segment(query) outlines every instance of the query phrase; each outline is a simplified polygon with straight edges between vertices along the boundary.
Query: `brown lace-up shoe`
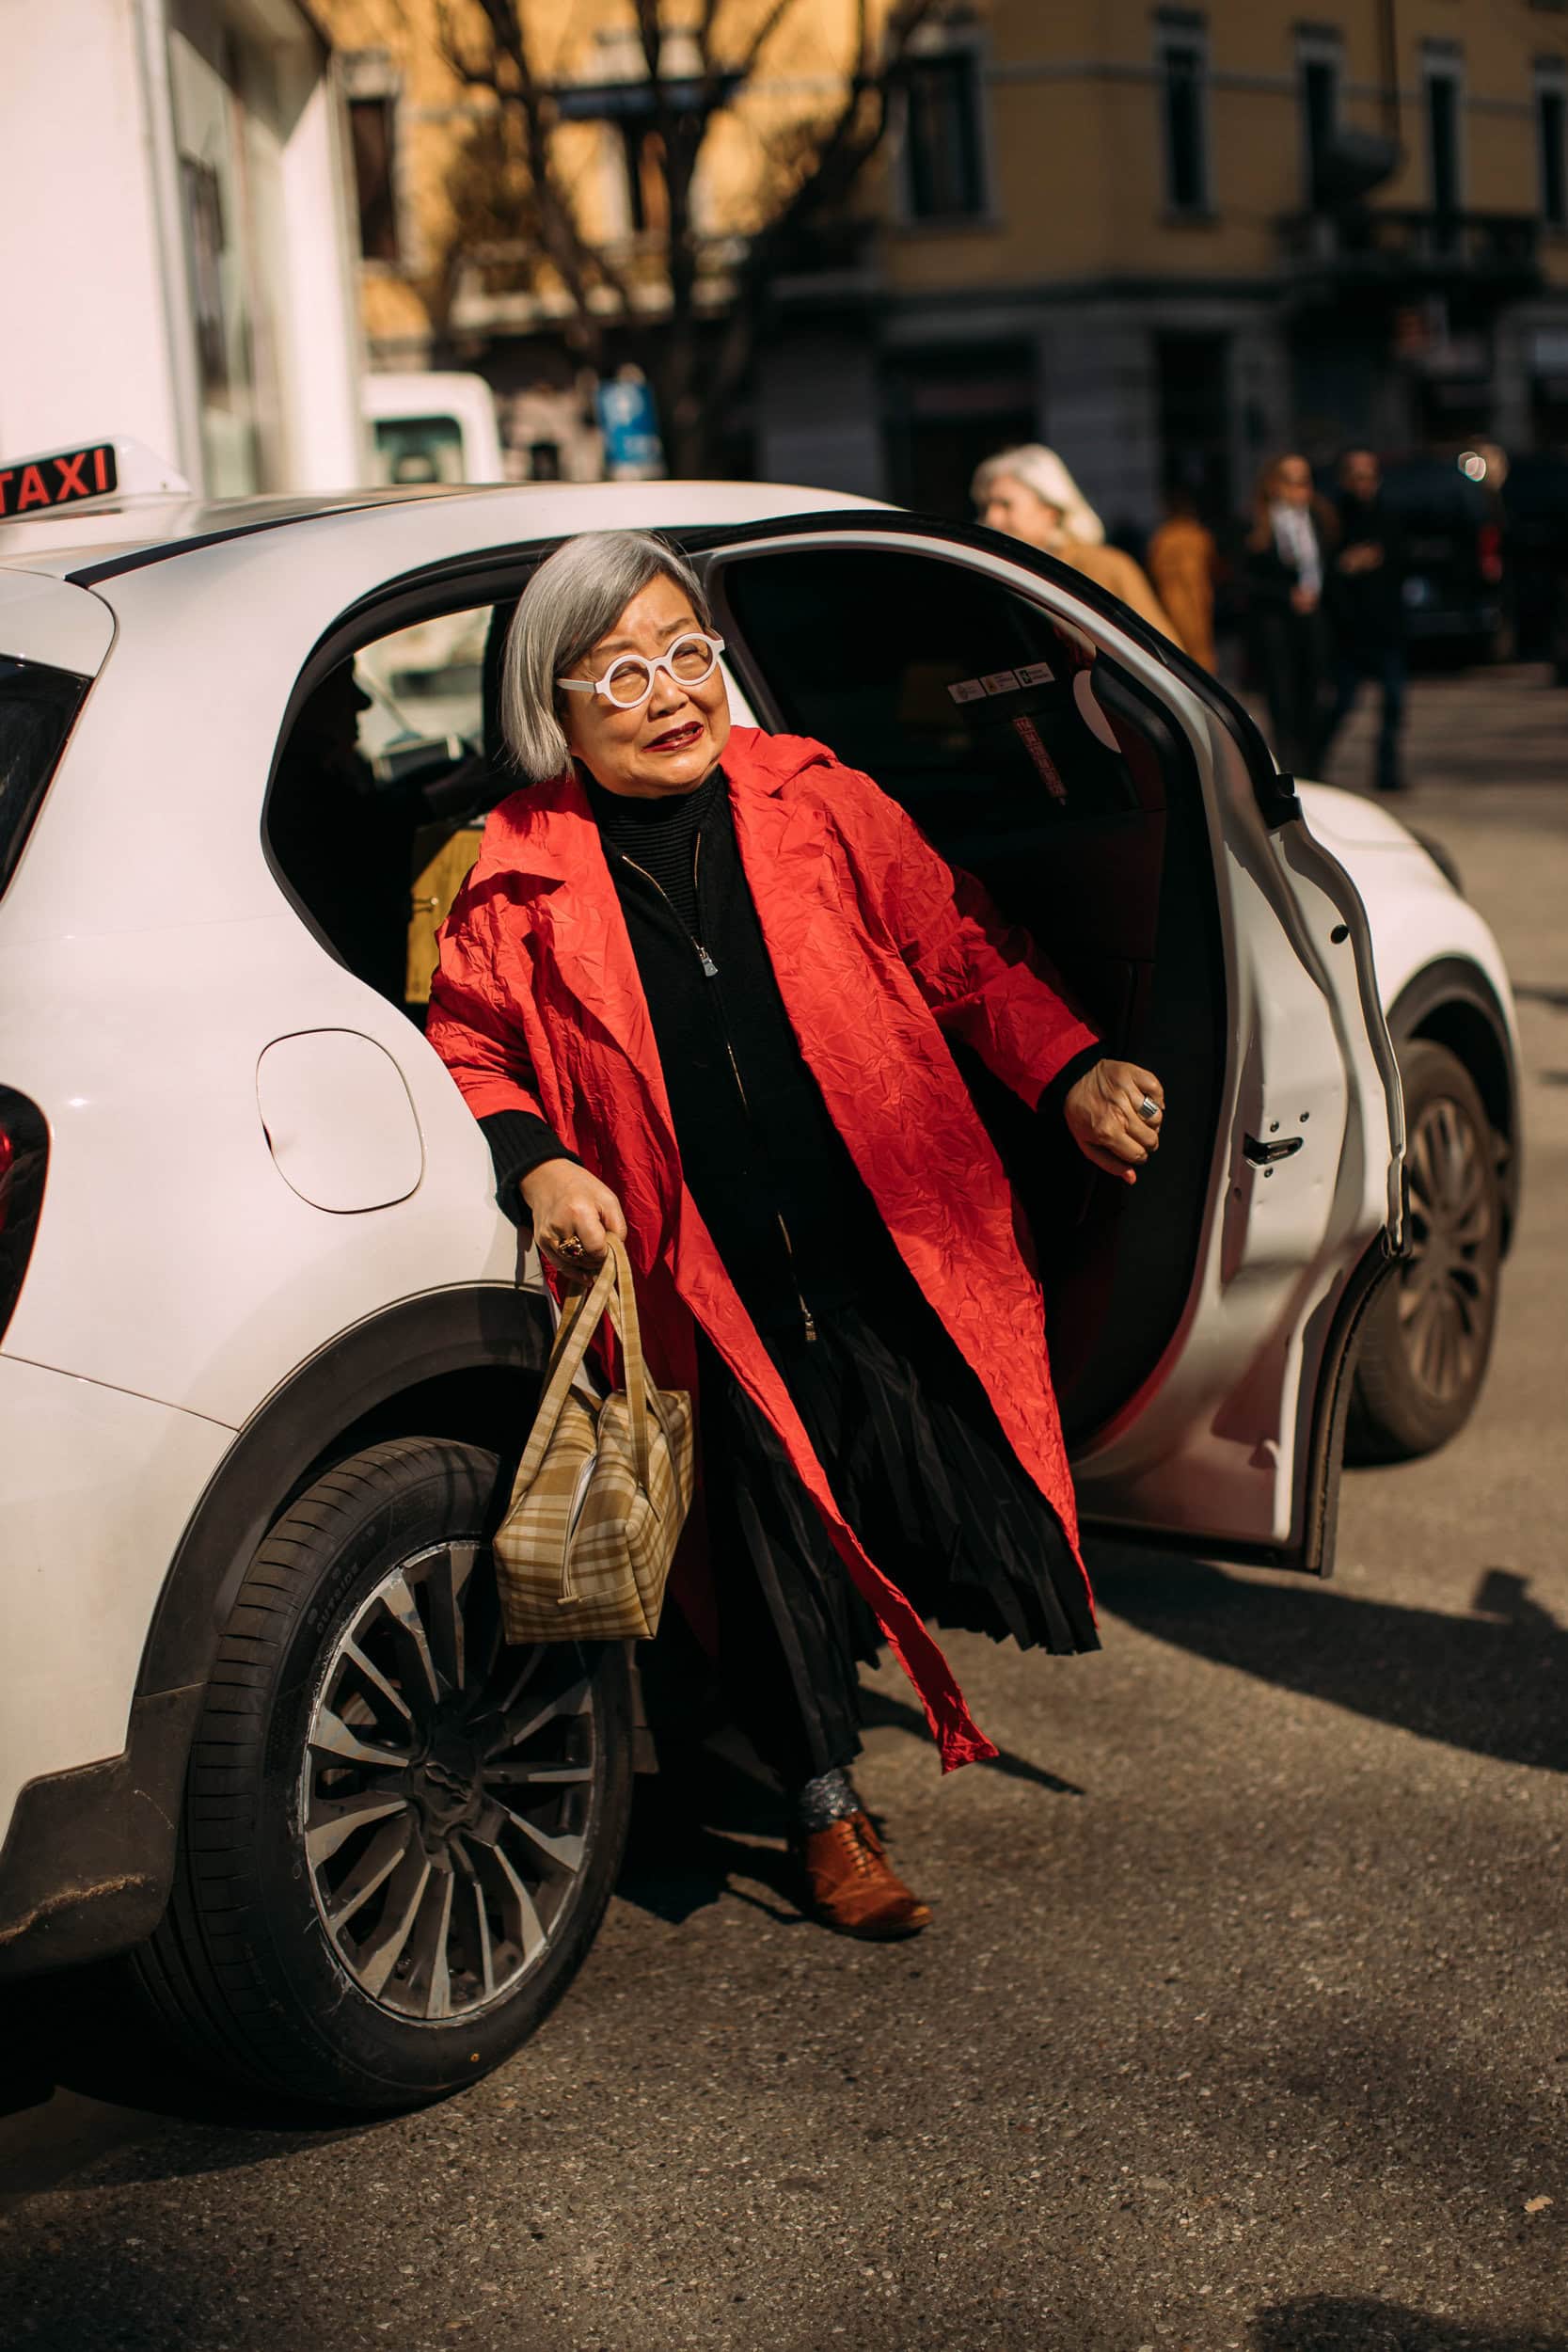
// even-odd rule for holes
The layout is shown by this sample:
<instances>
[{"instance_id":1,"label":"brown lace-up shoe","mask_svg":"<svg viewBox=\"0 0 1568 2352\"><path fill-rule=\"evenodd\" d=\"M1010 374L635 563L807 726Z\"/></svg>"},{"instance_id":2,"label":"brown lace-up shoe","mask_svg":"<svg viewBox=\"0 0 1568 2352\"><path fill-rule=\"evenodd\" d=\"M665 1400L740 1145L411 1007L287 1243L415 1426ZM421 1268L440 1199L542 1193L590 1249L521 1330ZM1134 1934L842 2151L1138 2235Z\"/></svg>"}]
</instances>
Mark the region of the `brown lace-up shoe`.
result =
<instances>
[{"instance_id":1,"label":"brown lace-up shoe","mask_svg":"<svg viewBox=\"0 0 1568 2352\"><path fill-rule=\"evenodd\" d=\"M796 1850L807 1882L809 1908L821 1923L840 1932L866 1940L892 1940L915 1935L930 1923L932 1913L895 1875L887 1863L882 1842L866 1814L862 1810L797 1838Z\"/></svg>"}]
</instances>

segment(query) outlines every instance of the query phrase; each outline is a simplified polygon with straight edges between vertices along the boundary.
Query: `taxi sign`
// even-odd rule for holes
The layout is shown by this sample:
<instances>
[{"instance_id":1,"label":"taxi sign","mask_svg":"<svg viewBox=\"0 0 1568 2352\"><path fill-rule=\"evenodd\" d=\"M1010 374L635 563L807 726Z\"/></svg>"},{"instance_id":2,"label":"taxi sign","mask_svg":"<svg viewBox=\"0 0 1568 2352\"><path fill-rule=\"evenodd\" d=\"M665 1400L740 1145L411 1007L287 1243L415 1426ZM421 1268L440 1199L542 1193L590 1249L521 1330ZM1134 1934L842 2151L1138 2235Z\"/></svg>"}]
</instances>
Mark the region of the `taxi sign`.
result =
<instances>
[{"instance_id":1,"label":"taxi sign","mask_svg":"<svg viewBox=\"0 0 1568 2352\"><path fill-rule=\"evenodd\" d=\"M9 519L132 492L189 492L185 479L138 441L121 437L0 462L0 519Z\"/></svg>"},{"instance_id":2,"label":"taxi sign","mask_svg":"<svg viewBox=\"0 0 1568 2352\"><path fill-rule=\"evenodd\" d=\"M51 453L17 466L0 468L0 517L58 506L69 501L112 493L119 485L114 444L99 443L68 452Z\"/></svg>"}]
</instances>

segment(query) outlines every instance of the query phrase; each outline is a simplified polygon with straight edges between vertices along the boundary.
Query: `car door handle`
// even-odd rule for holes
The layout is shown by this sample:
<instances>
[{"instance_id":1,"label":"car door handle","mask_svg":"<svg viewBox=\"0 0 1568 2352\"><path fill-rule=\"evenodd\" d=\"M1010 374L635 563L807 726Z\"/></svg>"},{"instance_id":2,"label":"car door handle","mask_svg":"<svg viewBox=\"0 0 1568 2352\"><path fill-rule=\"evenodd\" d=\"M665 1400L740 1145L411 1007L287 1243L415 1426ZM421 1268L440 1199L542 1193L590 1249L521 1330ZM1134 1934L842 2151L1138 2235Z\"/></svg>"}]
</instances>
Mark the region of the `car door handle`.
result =
<instances>
[{"instance_id":1,"label":"car door handle","mask_svg":"<svg viewBox=\"0 0 1568 2352\"><path fill-rule=\"evenodd\" d=\"M1255 1166L1267 1166L1290 1157L1303 1147L1305 1138L1299 1135L1274 1141L1262 1141L1246 1134L1243 1137L1243 1152L1245 1158Z\"/></svg>"}]
</instances>

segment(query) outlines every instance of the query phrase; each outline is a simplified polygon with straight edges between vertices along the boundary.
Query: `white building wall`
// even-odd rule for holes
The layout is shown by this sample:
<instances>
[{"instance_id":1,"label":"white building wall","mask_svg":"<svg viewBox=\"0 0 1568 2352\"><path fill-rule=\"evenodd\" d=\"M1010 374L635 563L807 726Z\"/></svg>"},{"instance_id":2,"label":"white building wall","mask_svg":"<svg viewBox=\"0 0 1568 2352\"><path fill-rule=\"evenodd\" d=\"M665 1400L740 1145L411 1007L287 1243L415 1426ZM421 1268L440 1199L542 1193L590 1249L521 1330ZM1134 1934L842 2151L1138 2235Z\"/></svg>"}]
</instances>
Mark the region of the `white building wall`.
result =
<instances>
[{"instance_id":1,"label":"white building wall","mask_svg":"<svg viewBox=\"0 0 1568 2352\"><path fill-rule=\"evenodd\" d=\"M302 89L296 74L290 102L297 108L282 154L283 228L290 258L279 304L284 426L293 488L330 489L370 481L368 431L361 413L362 333L358 303L357 227L343 138L343 118L334 77L317 77Z\"/></svg>"},{"instance_id":2,"label":"white building wall","mask_svg":"<svg viewBox=\"0 0 1568 2352\"><path fill-rule=\"evenodd\" d=\"M116 436L139 438L204 491L219 486L207 479L181 174L169 79L169 29L164 0L0 0L0 278L7 314L0 331L0 456ZM317 489L350 485L368 479L359 395L361 359L356 294L356 244L336 86L317 32L290 0L188 0L187 10L230 28L265 57L276 104L251 127L250 164L268 177L266 233L256 240L270 341L276 429L261 434L262 489Z\"/></svg>"},{"instance_id":3,"label":"white building wall","mask_svg":"<svg viewBox=\"0 0 1568 2352\"><path fill-rule=\"evenodd\" d=\"M182 428L166 322L183 304L183 288L169 289L153 173L148 97L137 14L124 0L0 0L0 50L8 63L0 77L0 284L5 290L6 324L0 333L0 449L11 454L129 433L186 471L194 455Z\"/></svg>"}]
</instances>

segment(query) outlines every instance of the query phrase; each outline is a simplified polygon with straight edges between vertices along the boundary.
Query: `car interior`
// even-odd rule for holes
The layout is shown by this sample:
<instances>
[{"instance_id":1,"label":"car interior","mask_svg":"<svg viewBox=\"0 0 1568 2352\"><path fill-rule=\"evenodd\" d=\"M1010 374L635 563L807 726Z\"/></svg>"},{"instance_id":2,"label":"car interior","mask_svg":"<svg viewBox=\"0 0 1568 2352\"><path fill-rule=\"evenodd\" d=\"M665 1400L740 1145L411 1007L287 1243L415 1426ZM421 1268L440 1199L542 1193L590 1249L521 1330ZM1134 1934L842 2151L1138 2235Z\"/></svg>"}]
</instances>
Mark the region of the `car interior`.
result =
<instances>
[{"instance_id":1,"label":"car interior","mask_svg":"<svg viewBox=\"0 0 1568 2352\"><path fill-rule=\"evenodd\" d=\"M1019 1193L1047 1290L1056 1384L1069 1439L1101 1425L1138 1390L1178 1325L1190 1287L1210 1173L1225 1052L1223 961L1213 870L1198 776L1187 740L1155 697L1092 641L981 572L907 550L817 547L714 557L706 579L730 663L764 726L816 738L901 802L947 859L975 874L1007 917L1024 927L1112 1052L1159 1073L1170 1105L1160 1153L1132 1188L1103 1179L960 1049L964 1076ZM479 850L485 813L516 787L499 729L499 661L515 597L373 639L322 680L304 705L276 766L263 829L275 866L318 934L348 966L422 1025L438 927Z\"/></svg>"}]
</instances>

